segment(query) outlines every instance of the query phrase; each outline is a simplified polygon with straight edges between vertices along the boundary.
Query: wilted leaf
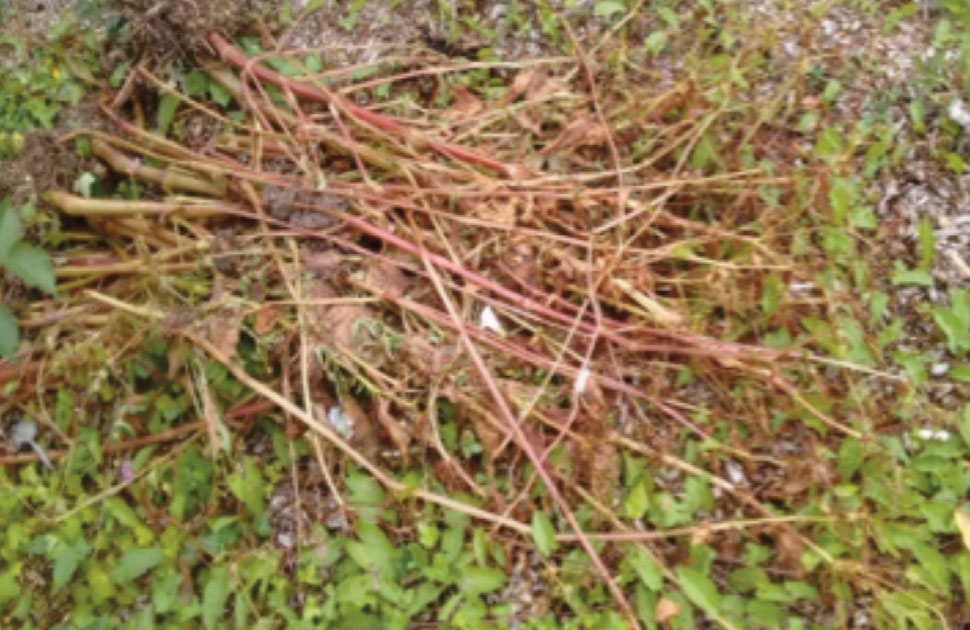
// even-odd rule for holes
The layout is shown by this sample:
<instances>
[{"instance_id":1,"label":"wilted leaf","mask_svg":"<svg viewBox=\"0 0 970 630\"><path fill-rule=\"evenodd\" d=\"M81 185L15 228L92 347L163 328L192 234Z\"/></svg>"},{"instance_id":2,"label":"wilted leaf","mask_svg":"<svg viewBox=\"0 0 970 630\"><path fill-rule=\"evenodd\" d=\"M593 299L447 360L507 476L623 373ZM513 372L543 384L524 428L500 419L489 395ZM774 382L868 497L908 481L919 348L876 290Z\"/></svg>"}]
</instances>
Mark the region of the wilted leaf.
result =
<instances>
[{"instance_id":1,"label":"wilted leaf","mask_svg":"<svg viewBox=\"0 0 970 630\"><path fill-rule=\"evenodd\" d=\"M586 146L599 146L606 140L606 131L599 122L588 116L580 116L567 125L554 140L541 151L544 156L560 150Z\"/></svg>"},{"instance_id":2,"label":"wilted leaf","mask_svg":"<svg viewBox=\"0 0 970 630\"><path fill-rule=\"evenodd\" d=\"M965 547L970 552L970 517L965 513L961 507L957 507L954 511L954 520L957 527L961 534L962 540Z\"/></svg>"},{"instance_id":3,"label":"wilted leaf","mask_svg":"<svg viewBox=\"0 0 970 630\"><path fill-rule=\"evenodd\" d=\"M454 100L452 105L444 114L445 118L449 120L460 120L470 118L480 113L484 110L484 104L480 99L467 89L459 89L453 94Z\"/></svg>"},{"instance_id":4,"label":"wilted leaf","mask_svg":"<svg viewBox=\"0 0 970 630\"><path fill-rule=\"evenodd\" d=\"M534 512L532 520L532 536L538 550L543 556L547 556L558 547L555 538L555 529L549 517L542 511L538 510Z\"/></svg>"},{"instance_id":5,"label":"wilted leaf","mask_svg":"<svg viewBox=\"0 0 970 630\"><path fill-rule=\"evenodd\" d=\"M681 613L679 604L671 599L664 597L657 600L655 611L655 616L657 623L663 624Z\"/></svg>"}]
</instances>

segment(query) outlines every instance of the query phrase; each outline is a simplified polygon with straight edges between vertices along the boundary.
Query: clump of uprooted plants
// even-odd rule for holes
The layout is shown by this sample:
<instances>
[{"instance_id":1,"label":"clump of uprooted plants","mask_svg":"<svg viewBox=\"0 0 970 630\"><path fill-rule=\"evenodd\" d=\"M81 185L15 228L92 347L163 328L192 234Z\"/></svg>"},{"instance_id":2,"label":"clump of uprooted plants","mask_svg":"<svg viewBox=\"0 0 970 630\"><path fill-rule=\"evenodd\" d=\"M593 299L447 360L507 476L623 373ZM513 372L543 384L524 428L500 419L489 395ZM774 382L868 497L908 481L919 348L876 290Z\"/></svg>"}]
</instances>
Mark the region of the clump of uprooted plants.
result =
<instances>
[{"instance_id":1,"label":"clump of uprooted plants","mask_svg":"<svg viewBox=\"0 0 970 630\"><path fill-rule=\"evenodd\" d=\"M63 344L111 325L128 332L144 327L216 360L253 393L260 410L275 411L293 435L305 433L329 481L350 461L398 494L466 513L532 546L539 512L562 524L555 543L580 546L633 628L639 624L616 577L617 565L633 545L650 555L673 585L689 541L706 542L731 557L749 536L773 539L780 571L800 572L799 554L814 546L807 517L780 517L768 502L788 501L793 513L808 484L831 484L832 472L814 458L819 443L858 433L800 394L805 375L792 367L805 357L758 344L768 319L755 317L767 277L795 282L813 271L791 266L784 223L797 204L794 176L743 166L742 146L784 157L787 131L765 127L757 102L745 108L711 101L711 76L661 80L613 88L599 80L584 54L519 64L431 64L413 57L355 84L336 72L310 73L295 52L251 57L214 33L208 39L217 57L199 62L210 89L177 89L141 66L101 105L118 133L78 132L108 168L101 178L105 199L52 189L46 200L99 236L66 243L60 253L60 299L35 304L24 325L43 328L65 312L70 318L57 324ZM624 457L636 455L651 462L648 474L675 491L693 476L715 487L716 503L704 523L670 532L646 530L618 511ZM236 410L220 413L218 398L196 378L199 422L154 441L176 440L190 430L207 431L214 455ZM439 431L444 412L474 440L475 451L451 451ZM452 79L485 69L506 84L501 96ZM259 348L273 368L271 374L249 372L238 351L243 343ZM436 482L406 488L396 473L418 464L435 477ZM172 118L168 135L149 131L144 120L153 107ZM40 371L40 344L19 357L33 374ZM798 320L782 308L770 325L794 330ZM687 462L683 449L687 441L710 447ZM116 357L136 346L139 334L117 344ZM574 514L581 503L592 513L582 528ZM436 86L431 94L414 94L419 81ZM24 395L44 395L42 377ZM378 93L386 102L359 105Z\"/></svg>"}]
</instances>

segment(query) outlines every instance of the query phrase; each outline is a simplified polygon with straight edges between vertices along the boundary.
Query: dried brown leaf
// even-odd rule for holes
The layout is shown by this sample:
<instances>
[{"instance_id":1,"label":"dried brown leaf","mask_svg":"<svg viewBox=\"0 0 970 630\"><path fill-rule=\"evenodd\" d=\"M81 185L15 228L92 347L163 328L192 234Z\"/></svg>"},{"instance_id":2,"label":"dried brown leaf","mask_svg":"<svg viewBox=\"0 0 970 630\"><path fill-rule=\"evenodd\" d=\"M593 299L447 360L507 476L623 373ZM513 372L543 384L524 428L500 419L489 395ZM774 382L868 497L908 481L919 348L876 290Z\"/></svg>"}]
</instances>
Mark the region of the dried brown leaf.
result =
<instances>
[{"instance_id":1,"label":"dried brown leaf","mask_svg":"<svg viewBox=\"0 0 970 630\"><path fill-rule=\"evenodd\" d=\"M242 321L244 316L243 310L236 308L222 308L211 315L207 321L209 340L226 356L231 358L236 356L236 349L239 339Z\"/></svg>"},{"instance_id":2,"label":"dried brown leaf","mask_svg":"<svg viewBox=\"0 0 970 630\"><path fill-rule=\"evenodd\" d=\"M484 102L467 89L459 89L454 94L454 103L444 114L445 118L452 121L465 119L473 117L480 113L484 110Z\"/></svg>"},{"instance_id":3,"label":"dried brown leaf","mask_svg":"<svg viewBox=\"0 0 970 630\"><path fill-rule=\"evenodd\" d=\"M275 325L283 315L283 311L279 306L271 305L264 305L258 309L255 315L255 319L253 329L257 335L263 335L269 332Z\"/></svg>"},{"instance_id":4,"label":"dried brown leaf","mask_svg":"<svg viewBox=\"0 0 970 630\"><path fill-rule=\"evenodd\" d=\"M589 146L600 146L605 142L607 135L603 125L590 116L582 116L570 122L560 133L561 134L541 151L544 156L565 149Z\"/></svg>"},{"instance_id":5,"label":"dried brown leaf","mask_svg":"<svg viewBox=\"0 0 970 630\"><path fill-rule=\"evenodd\" d=\"M657 602L655 608L655 618L658 623L663 624L680 614L680 607L678 603L665 597L661 597Z\"/></svg>"}]
</instances>

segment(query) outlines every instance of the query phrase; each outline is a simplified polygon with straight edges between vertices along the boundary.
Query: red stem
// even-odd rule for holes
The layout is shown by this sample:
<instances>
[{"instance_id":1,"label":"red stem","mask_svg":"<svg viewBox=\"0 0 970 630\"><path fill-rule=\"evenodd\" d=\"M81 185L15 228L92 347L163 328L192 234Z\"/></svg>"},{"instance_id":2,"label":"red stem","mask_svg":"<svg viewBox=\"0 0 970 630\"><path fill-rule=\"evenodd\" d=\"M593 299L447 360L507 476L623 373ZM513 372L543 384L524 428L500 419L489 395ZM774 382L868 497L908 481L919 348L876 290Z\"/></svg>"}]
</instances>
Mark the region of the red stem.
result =
<instances>
[{"instance_id":1,"label":"red stem","mask_svg":"<svg viewBox=\"0 0 970 630\"><path fill-rule=\"evenodd\" d=\"M418 139L437 152L461 162L479 165L509 177L516 171L514 167L460 146L427 139L417 135L416 131L408 128L407 122L383 115L353 103L339 95L321 88L317 88L281 75L263 66L256 64L243 53L228 42L217 33L211 33L207 38L222 60L236 67L245 73L251 73L259 79L289 90L294 94L308 100L324 104L333 104L339 107L355 118L388 133L403 138Z\"/></svg>"}]
</instances>

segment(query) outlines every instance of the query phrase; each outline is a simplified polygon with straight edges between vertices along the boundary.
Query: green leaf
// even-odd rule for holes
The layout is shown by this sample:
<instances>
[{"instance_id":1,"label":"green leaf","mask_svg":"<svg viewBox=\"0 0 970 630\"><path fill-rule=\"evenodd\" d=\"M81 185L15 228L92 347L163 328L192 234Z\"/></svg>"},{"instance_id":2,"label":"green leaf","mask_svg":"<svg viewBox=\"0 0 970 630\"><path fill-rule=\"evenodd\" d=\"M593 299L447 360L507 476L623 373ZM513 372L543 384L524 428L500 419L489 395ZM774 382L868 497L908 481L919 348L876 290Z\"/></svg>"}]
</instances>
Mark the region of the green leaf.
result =
<instances>
[{"instance_id":1,"label":"green leaf","mask_svg":"<svg viewBox=\"0 0 970 630\"><path fill-rule=\"evenodd\" d=\"M420 521L418 524L418 538L421 545L427 549L433 549L437 544L440 537L440 530L436 524L426 521Z\"/></svg>"},{"instance_id":2,"label":"green leaf","mask_svg":"<svg viewBox=\"0 0 970 630\"><path fill-rule=\"evenodd\" d=\"M651 591L658 591L661 587L663 583L663 577L660 568L648 552L638 547L628 554L627 558L633 568L645 586Z\"/></svg>"},{"instance_id":3,"label":"green leaf","mask_svg":"<svg viewBox=\"0 0 970 630\"><path fill-rule=\"evenodd\" d=\"M594 7L594 16L601 18L608 18L614 15L614 14L623 12L626 10L623 3L613 0L603 0L596 3Z\"/></svg>"},{"instance_id":4,"label":"green leaf","mask_svg":"<svg viewBox=\"0 0 970 630\"><path fill-rule=\"evenodd\" d=\"M372 523L361 521L357 528L358 541L353 541L347 544L347 554L362 568L368 571L377 573L379 578L389 580L396 580L396 554L393 546L380 528Z\"/></svg>"},{"instance_id":5,"label":"green leaf","mask_svg":"<svg viewBox=\"0 0 970 630\"><path fill-rule=\"evenodd\" d=\"M963 382L970 382L970 364L964 363L952 366L947 373L948 377L956 381Z\"/></svg>"},{"instance_id":6,"label":"green leaf","mask_svg":"<svg viewBox=\"0 0 970 630\"><path fill-rule=\"evenodd\" d=\"M965 445L966 446L970 447L970 402L964 406L959 422L958 428Z\"/></svg>"},{"instance_id":7,"label":"green leaf","mask_svg":"<svg viewBox=\"0 0 970 630\"><path fill-rule=\"evenodd\" d=\"M492 592L504 586L506 582L506 577L505 572L495 568L479 567L466 567L461 570L461 575L458 585L459 589L464 593L470 595L477 595Z\"/></svg>"},{"instance_id":8,"label":"green leaf","mask_svg":"<svg viewBox=\"0 0 970 630\"><path fill-rule=\"evenodd\" d=\"M55 594L66 585L78 567L91 551L91 547L83 540L80 540L73 545L64 546L58 553L54 563L53 571L52 588L51 593Z\"/></svg>"},{"instance_id":9,"label":"green leaf","mask_svg":"<svg viewBox=\"0 0 970 630\"><path fill-rule=\"evenodd\" d=\"M9 358L13 357L19 342L19 329L17 319L6 305L0 303L0 357Z\"/></svg>"},{"instance_id":10,"label":"green leaf","mask_svg":"<svg viewBox=\"0 0 970 630\"><path fill-rule=\"evenodd\" d=\"M832 103L841 90L841 85L836 79L830 79L826 84L822 97L825 104L828 105Z\"/></svg>"},{"instance_id":11,"label":"green leaf","mask_svg":"<svg viewBox=\"0 0 970 630\"><path fill-rule=\"evenodd\" d=\"M704 574L690 567L678 566L677 572L681 588L686 596L701 609L710 614L716 614L720 608L721 598L714 583Z\"/></svg>"},{"instance_id":12,"label":"green leaf","mask_svg":"<svg viewBox=\"0 0 970 630\"><path fill-rule=\"evenodd\" d=\"M968 330L968 322L957 314L954 310L941 307L934 307L931 312L934 320L937 325L943 332L946 337L949 350L955 354L961 354L970 351L970 330Z\"/></svg>"},{"instance_id":13,"label":"green leaf","mask_svg":"<svg viewBox=\"0 0 970 630\"><path fill-rule=\"evenodd\" d=\"M633 486L626 495L623 501L623 513L626 518L633 519L641 519L649 506L649 498L646 486L641 480Z\"/></svg>"},{"instance_id":14,"label":"green leaf","mask_svg":"<svg viewBox=\"0 0 970 630\"><path fill-rule=\"evenodd\" d=\"M856 194L855 186L849 178L838 177L833 179L832 183L829 190L829 202L832 212L834 222L840 225L844 223L851 207L855 200Z\"/></svg>"},{"instance_id":15,"label":"green leaf","mask_svg":"<svg viewBox=\"0 0 970 630\"><path fill-rule=\"evenodd\" d=\"M917 225L918 238L921 252L919 267L921 269L928 270L931 268L935 251L935 238L931 223L926 219L922 219Z\"/></svg>"},{"instance_id":16,"label":"green leaf","mask_svg":"<svg viewBox=\"0 0 970 630\"><path fill-rule=\"evenodd\" d=\"M907 269L903 266L898 266L892 273L890 278L892 286L906 285L933 286L933 278L926 270L920 269Z\"/></svg>"},{"instance_id":17,"label":"green leaf","mask_svg":"<svg viewBox=\"0 0 970 630\"><path fill-rule=\"evenodd\" d=\"M230 102L232 98L231 92L221 84L215 81L208 81L208 90L211 97L216 103L222 107L226 107Z\"/></svg>"},{"instance_id":18,"label":"green leaf","mask_svg":"<svg viewBox=\"0 0 970 630\"><path fill-rule=\"evenodd\" d=\"M826 157L841 154L844 150L844 145L841 133L834 127L826 127L819 135L814 150L815 154L820 157Z\"/></svg>"},{"instance_id":19,"label":"green leaf","mask_svg":"<svg viewBox=\"0 0 970 630\"><path fill-rule=\"evenodd\" d=\"M208 78L204 73L198 70L194 70L185 76L185 90L188 95L194 97L204 94L208 85Z\"/></svg>"},{"instance_id":20,"label":"green leaf","mask_svg":"<svg viewBox=\"0 0 970 630\"><path fill-rule=\"evenodd\" d=\"M115 583L122 584L137 579L160 564L165 556L159 548L139 548L128 552L120 559L112 573L112 578Z\"/></svg>"},{"instance_id":21,"label":"green leaf","mask_svg":"<svg viewBox=\"0 0 970 630\"><path fill-rule=\"evenodd\" d=\"M540 554L546 557L556 549L557 545L555 538L555 530L550 518L542 511L538 510L534 512L531 525L533 539Z\"/></svg>"},{"instance_id":22,"label":"green leaf","mask_svg":"<svg viewBox=\"0 0 970 630\"><path fill-rule=\"evenodd\" d=\"M771 317L777 310L784 292L784 282L776 272L764 278L762 288L760 306L762 310L767 317Z\"/></svg>"},{"instance_id":23,"label":"green leaf","mask_svg":"<svg viewBox=\"0 0 970 630\"><path fill-rule=\"evenodd\" d=\"M208 580L203 591L202 604L202 610L203 624L207 630L214 628L217 622L223 615L230 591L229 576L227 567L221 565L212 569Z\"/></svg>"},{"instance_id":24,"label":"green leaf","mask_svg":"<svg viewBox=\"0 0 970 630\"><path fill-rule=\"evenodd\" d=\"M26 285L38 288L50 294L54 294L56 290L55 278L50 257L44 250L23 242L18 242L10 249L6 258L3 263L8 271L23 281Z\"/></svg>"},{"instance_id":25,"label":"green leaf","mask_svg":"<svg viewBox=\"0 0 970 630\"><path fill-rule=\"evenodd\" d=\"M647 36L644 42L644 49L651 54L656 55L663 51L668 42L668 36L666 31L654 31Z\"/></svg>"},{"instance_id":26,"label":"green leaf","mask_svg":"<svg viewBox=\"0 0 970 630\"><path fill-rule=\"evenodd\" d=\"M164 614L172 610L176 607L178 600L178 590L181 583L181 577L174 569L164 569L157 574L153 580L152 587L152 602L155 612L159 614Z\"/></svg>"},{"instance_id":27,"label":"green leaf","mask_svg":"<svg viewBox=\"0 0 970 630\"><path fill-rule=\"evenodd\" d=\"M173 95L169 93L164 93L160 99L157 114L157 132L164 137L167 134L179 104L179 100Z\"/></svg>"},{"instance_id":28,"label":"green leaf","mask_svg":"<svg viewBox=\"0 0 970 630\"><path fill-rule=\"evenodd\" d=\"M16 209L12 207L8 199L4 199L0 204L0 265L7 258L12 247L23 237L24 231L23 224L19 213Z\"/></svg>"}]
</instances>

